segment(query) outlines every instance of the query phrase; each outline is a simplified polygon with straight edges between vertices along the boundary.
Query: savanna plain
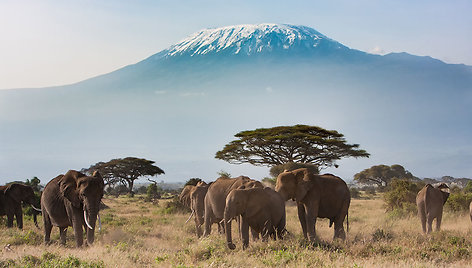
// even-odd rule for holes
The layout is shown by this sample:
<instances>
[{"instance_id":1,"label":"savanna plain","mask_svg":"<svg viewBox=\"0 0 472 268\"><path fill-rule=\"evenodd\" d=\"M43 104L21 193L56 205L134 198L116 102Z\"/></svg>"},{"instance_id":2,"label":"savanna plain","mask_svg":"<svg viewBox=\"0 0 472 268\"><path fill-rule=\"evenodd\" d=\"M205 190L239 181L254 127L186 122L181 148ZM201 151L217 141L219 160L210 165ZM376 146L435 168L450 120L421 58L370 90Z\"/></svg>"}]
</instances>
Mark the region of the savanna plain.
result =
<instances>
[{"instance_id":1,"label":"savanna plain","mask_svg":"<svg viewBox=\"0 0 472 268\"><path fill-rule=\"evenodd\" d=\"M303 238L295 206L288 201L287 206L287 229L290 233L282 240L264 242L260 241L251 241L248 249L242 251L242 244L238 237L237 228L233 228L234 241L237 247L235 250L229 250L226 245L225 237L217 232L216 224L212 229L212 233L209 237L198 239L195 233L195 226L193 220L185 223L190 213L173 212L166 204L173 200L162 200L147 203L144 196L105 196L102 201L109 207L101 211L102 227L101 233L97 231L95 243L91 246L76 248L72 230L69 228L66 246L59 245L59 232L57 228L53 229L51 245L47 246L43 244L43 231L35 227L32 220L26 216L24 229L6 228L5 217L0 220L0 242L1 248L0 267L472 267L472 225L468 215L445 211L441 231L426 235L422 234L419 218L415 215L403 216L385 212L384 202L380 194L372 195L362 193L360 198L352 199L349 214L349 230L346 241L332 241L333 229L329 227L329 221L322 219L317 220L317 232L320 242L313 245L306 242ZM42 218L38 224L42 228Z\"/></svg>"}]
</instances>

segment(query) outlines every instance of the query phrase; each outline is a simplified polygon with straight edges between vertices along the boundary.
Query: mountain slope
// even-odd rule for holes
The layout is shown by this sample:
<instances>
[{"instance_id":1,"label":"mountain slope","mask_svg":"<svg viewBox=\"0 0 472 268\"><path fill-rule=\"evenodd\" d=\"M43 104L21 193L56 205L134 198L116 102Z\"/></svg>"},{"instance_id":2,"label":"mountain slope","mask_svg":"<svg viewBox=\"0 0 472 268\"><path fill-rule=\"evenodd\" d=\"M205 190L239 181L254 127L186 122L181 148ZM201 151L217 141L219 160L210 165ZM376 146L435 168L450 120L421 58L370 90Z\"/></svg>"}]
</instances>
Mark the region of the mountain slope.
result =
<instances>
[{"instance_id":1,"label":"mountain slope","mask_svg":"<svg viewBox=\"0 0 472 268\"><path fill-rule=\"evenodd\" d=\"M117 157L136 156L154 159L166 172L166 179L181 181L195 176L213 181L217 171L224 169L235 175L245 174L259 179L267 175L267 169L243 166L232 166L214 159L214 153L230 141L233 135L241 130L303 123L337 130L345 134L349 143L358 143L373 156L369 159L341 161L339 169L331 171L349 180L356 172L376 164L402 164L416 176L435 177L446 175L465 177L472 168L466 161L471 158L472 125L467 123L472 116L472 70L470 66L446 64L438 60L401 53L394 53L383 56L370 54L349 48L308 27L272 24L233 26L200 31L165 50L127 67L71 85L51 88L0 91L0 180L7 177L19 178L32 176L51 177L70 168L81 168Z\"/></svg>"}]
</instances>

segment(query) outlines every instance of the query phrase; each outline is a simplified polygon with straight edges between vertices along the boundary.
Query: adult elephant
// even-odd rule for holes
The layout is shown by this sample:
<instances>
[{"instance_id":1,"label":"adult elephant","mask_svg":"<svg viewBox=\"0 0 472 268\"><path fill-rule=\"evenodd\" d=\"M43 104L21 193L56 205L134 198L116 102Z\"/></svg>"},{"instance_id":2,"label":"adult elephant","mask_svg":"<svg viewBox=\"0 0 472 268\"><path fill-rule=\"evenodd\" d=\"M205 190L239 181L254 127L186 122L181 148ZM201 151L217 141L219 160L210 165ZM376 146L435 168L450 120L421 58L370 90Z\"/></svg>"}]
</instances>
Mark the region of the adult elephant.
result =
<instances>
[{"instance_id":1,"label":"adult elephant","mask_svg":"<svg viewBox=\"0 0 472 268\"><path fill-rule=\"evenodd\" d=\"M204 200L208 190L210 184L203 183L199 183L191 189L190 194L190 206L192 213L187 221L187 223L194 214L195 226L198 239L202 236L202 227L201 227L204 223L204 213L205 209L204 204Z\"/></svg>"},{"instance_id":2,"label":"adult elephant","mask_svg":"<svg viewBox=\"0 0 472 268\"><path fill-rule=\"evenodd\" d=\"M262 184L258 181L253 180L245 176L241 176L236 178L221 177L219 178L209 186L207 193L204 200L205 204L204 209L204 224L205 226L203 236L208 236L211 232L211 225L214 223L219 223L223 220L224 216L224 211L226 202L226 198L231 191L240 187L243 186L246 188L264 188ZM253 236L256 237L256 233L253 232Z\"/></svg>"},{"instance_id":3,"label":"adult elephant","mask_svg":"<svg viewBox=\"0 0 472 268\"><path fill-rule=\"evenodd\" d=\"M231 220L240 216L240 236L242 237L243 249L247 248L249 244L249 226L256 232L262 234L262 239L265 240L269 237L282 239L285 229L286 219L285 206L285 202L279 194L267 186L266 188L233 189L226 198L226 203L224 213L224 218L227 242L228 249L236 249L232 241L231 226Z\"/></svg>"},{"instance_id":4,"label":"adult elephant","mask_svg":"<svg viewBox=\"0 0 472 268\"><path fill-rule=\"evenodd\" d=\"M53 226L59 227L61 244L65 244L66 240L66 231L68 226L72 226L75 234L76 243L79 248L83 243L83 231L82 227L85 227L87 236L87 244L91 245L94 240L95 223L99 212L100 203L104 192L104 182L100 174L96 172L91 176L87 176L75 170L70 170L64 175L60 175L53 179L46 185L41 198L41 203L45 232L44 240L47 245L50 241L50 234Z\"/></svg>"},{"instance_id":5,"label":"adult elephant","mask_svg":"<svg viewBox=\"0 0 472 268\"><path fill-rule=\"evenodd\" d=\"M34 207L35 195L32 187L22 184L17 183L13 183L5 186L0 186L0 216L7 215L7 227L11 228L13 225L14 218L16 218L17 228L22 229L23 227L23 215L21 203L25 203L30 205L36 210L40 211L38 208ZM36 212L34 212L33 217L35 225L38 226L37 223Z\"/></svg>"},{"instance_id":6,"label":"adult elephant","mask_svg":"<svg viewBox=\"0 0 472 268\"><path fill-rule=\"evenodd\" d=\"M441 183L440 185L434 186L430 184L425 185L418 193L416 198L416 202L418 211L418 215L421 219L422 229L424 233L430 233L432 230L432 223L435 218L436 220L436 231L439 231L440 229L442 219L443 207L449 196L449 188L446 183Z\"/></svg>"},{"instance_id":7,"label":"adult elephant","mask_svg":"<svg viewBox=\"0 0 472 268\"><path fill-rule=\"evenodd\" d=\"M346 184L342 179L331 174L317 175L312 173L306 168L302 168L282 173L277 177L276 187L276 191L281 194L284 200L295 199L298 209L298 215L302 228L305 239L312 241L316 241L316 231L315 227L317 218L328 218L330 221L330 228L334 222L334 238L340 238L344 240L346 236L343 224L345 218L347 217L351 199L349 190ZM349 229L348 219L347 221L347 228Z\"/></svg>"},{"instance_id":8,"label":"adult elephant","mask_svg":"<svg viewBox=\"0 0 472 268\"><path fill-rule=\"evenodd\" d=\"M179 197L180 202L186 207L190 208L191 203L190 198L190 194L192 190L195 186L196 185L185 185L180 194Z\"/></svg>"}]
</instances>

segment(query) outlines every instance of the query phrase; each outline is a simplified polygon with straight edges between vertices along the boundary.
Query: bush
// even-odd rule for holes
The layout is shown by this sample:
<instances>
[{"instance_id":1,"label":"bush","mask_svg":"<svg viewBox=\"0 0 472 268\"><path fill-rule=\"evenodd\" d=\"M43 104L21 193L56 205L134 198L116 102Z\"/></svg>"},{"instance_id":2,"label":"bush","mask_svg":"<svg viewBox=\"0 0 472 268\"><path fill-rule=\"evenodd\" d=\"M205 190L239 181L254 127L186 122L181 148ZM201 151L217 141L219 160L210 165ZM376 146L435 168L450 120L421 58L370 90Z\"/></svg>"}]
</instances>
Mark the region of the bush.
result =
<instances>
[{"instance_id":1,"label":"bush","mask_svg":"<svg viewBox=\"0 0 472 268\"><path fill-rule=\"evenodd\" d=\"M186 213L191 212L191 210L185 206L183 204L179 199L178 196L175 196L172 200L167 203L165 207L162 211L162 214L167 214Z\"/></svg>"},{"instance_id":2,"label":"bush","mask_svg":"<svg viewBox=\"0 0 472 268\"><path fill-rule=\"evenodd\" d=\"M352 198L356 198L356 199L360 198L360 192L358 188L349 188L350 193L351 197Z\"/></svg>"},{"instance_id":3,"label":"bush","mask_svg":"<svg viewBox=\"0 0 472 268\"><path fill-rule=\"evenodd\" d=\"M404 179L393 179L388 188L384 196L385 206L386 204L387 211L400 210L407 214L416 212L416 206L412 205L416 203L416 196L420 189L421 189L419 185L408 180Z\"/></svg>"},{"instance_id":4,"label":"bush","mask_svg":"<svg viewBox=\"0 0 472 268\"><path fill-rule=\"evenodd\" d=\"M451 193L445 205L448 209L454 212L459 212L468 211L469 209L469 205L472 200L472 193L469 193L460 192L456 193Z\"/></svg>"},{"instance_id":5,"label":"bush","mask_svg":"<svg viewBox=\"0 0 472 268\"><path fill-rule=\"evenodd\" d=\"M146 192L146 196L145 201L150 202L154 201L160 198L161 198L162 189L155 184L150 184L147 188Z\"/></svg>"},{"instance_id":6,"label":"bush","mask_svg":"<svg viewBox=\"0 0 472 268\"><path fill-rule=\"evenodd\" d=\"M269 187L274 188L276 184L276 178L275 178L266 177L262 179L262 183L265 184L263 185Z\"/></svg>"}]
</instances>

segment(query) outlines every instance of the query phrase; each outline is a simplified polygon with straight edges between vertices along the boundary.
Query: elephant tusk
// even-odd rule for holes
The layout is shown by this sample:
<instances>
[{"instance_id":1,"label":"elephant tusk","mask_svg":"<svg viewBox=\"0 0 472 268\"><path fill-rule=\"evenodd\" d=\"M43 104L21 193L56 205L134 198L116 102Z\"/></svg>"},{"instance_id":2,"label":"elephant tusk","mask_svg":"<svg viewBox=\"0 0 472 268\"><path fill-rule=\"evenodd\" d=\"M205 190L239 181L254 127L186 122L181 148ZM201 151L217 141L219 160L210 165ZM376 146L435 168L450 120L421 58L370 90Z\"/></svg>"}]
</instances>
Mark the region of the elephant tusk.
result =
<instances>
[{"instance_id":1,"label":"elephant tusk","mask_svg":"<svg viewBox=\"0 0 472 268\"><path fill-rule=\"evenodd\" d=\"M84 209L84 216L85 222L88 228L92 230L93 230L93 229L89 223L87 219L86 211Z\"/></svg>"},{"instance_id":2,"label":"elephant tusk","mask_svg":"<svg viewBox=\"0 0 472 268\"><path fill-rule=\"evenodd\" d=\"M195 210L192 210L192 212L190 216L185 223L185 224L191 219L195 212Z\"/></svg>"},{"instance_id":3,"label":"elephant tusk","mask_svg":"<svg viewBox=\"0 0 472 268\"><path fill-rule=\"evenodd\" d=\"M98 217L99 229L98 229L100 233L101 229L101 220L100 215L98 212Z\"/></svg>"},{"instance_id":4,"label":"elephant tusk","mask_svg":"<svg viewBox=\"0 0 472 268\"><path fill-rule=\"evenodd\" d=\"M37 208L33 205L30 206L35 210L39 212L42 212L42 210Z\"/></svg>"}]
</instances>

